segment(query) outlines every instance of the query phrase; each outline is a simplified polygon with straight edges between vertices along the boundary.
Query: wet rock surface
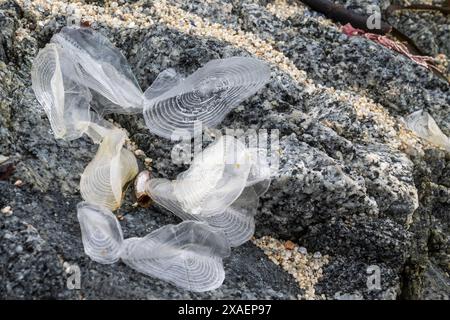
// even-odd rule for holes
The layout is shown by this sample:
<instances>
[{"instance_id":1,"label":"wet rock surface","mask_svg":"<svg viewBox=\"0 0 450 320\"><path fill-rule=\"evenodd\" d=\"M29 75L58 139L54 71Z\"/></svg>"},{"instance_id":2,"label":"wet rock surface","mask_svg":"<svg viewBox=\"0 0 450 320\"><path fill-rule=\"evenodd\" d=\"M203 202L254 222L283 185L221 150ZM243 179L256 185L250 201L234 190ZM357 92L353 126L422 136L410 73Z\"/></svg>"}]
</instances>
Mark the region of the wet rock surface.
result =
<instances>
[{"instance_id":1,"label":"wet rock surface","mask_svg":"<svg viewBox=\"0 0 450 320\"><path fill-rule=\"evenodd\" d=\"M211 0L206 7L199 1L188 2L173 1L143 1L114 5L94 1L68 5L58 1L2 1L0 9L0 153L16 166L11 176L0 182L0 209L10 205L13 214L0 214L0 296L4 298L150 298L227 298L282 299L311 298L286 270L276 264L251 242L233 250L231 258L225 260L226 280L219 290L202 294L193 294L134 272L122 264L106 266L90 261L83 251L75 207L79 200L79 176L97 149L87 138L66 142L54 139L47 119L31 91L30 72L32 60L53 34L66 24L66 19L77 8L81 17L118 46L126 56L143 90L167 67L188 75L211 59L235 56L253 56L268 61L272 71L272 82L233 111L220 126L230 128L280 130L280 162L279 175L261 201L257 216L256 235L292 241L312 252L328 256L327 264L322 267L322 276L315 285L316 297L332 299L355 297L369 299L421 298L449 298L450 158L448 153L414 136L402 123L401 117L419 109L425 109L432 115L445 134L450 135L450 84L404 57L363 38L345 36L336 24L297 2L273 1L233 1ZM153 176L173 178L186 167L173 164L170 156L174 143L150 134L144 125L143 116L110 116L129 132L130 138L152 161ZM160 208L138 209L133 206L129 191L125 203L119 212L125 237L144 234L165 224L179 221ZM430 32L428 54L446 53L449 33ZM66 285L69 274L65 271L70 264L79 265L81 273L81 290L69 290ZM370 290L367 286L368 269L372 265L380 269L381 289ZM352 8L363 11L367 4L380 1L341 1ZM392 19L412 34L418 24ZM433 13L435 28L450 21ZM24 183L19 187L13 184L19 179Z\"/></svg>"}]
</instances>

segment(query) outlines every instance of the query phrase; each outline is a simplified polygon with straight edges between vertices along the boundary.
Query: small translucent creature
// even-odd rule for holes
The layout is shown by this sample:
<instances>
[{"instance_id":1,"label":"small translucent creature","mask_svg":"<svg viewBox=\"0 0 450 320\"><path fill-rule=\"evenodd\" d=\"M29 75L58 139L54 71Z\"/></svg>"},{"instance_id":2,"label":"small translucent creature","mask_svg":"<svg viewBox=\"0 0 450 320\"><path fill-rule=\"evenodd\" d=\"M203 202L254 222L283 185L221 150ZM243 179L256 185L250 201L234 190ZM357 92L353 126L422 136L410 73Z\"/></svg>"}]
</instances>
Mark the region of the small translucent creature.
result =
<instances>
[{"instance_id":1,"label":"small translucent creature","mask_svg":"<svg viewBox=\"0 0 450 320\"><path fill-rule=\"evenodd\" d=\"M195 157L193 162L188 170L178 175L177 179L173 181L166 179L150 179L147 183L147 191L151 199L184 220L194 220L205 221L212 226L223 230L227 236L232 246L237 246L249 240L254 232L254 217L258 204L259 198L267 189L270 183L270 170L267 163L258 157L258 152L247 148L237 139L231 136L223 136Z\"/></svg>"},{"instance_id":2,"label":"small translucent creature","mask_svg":"<svg viewBox=\"0 0 450 320\"><path fill-rule=\"evenodd\" d=\"M80 179L80 192L85 202L78 204L77 208L84 248L87 255L99 263L110 264L120 259L135 270L170 282L183 288L194 291L212 290L220 286L224 279L222 259L230 254L230 245L236 246L248 240L254 232L254 219L259 197L270 186L270 176L267 163L256 156L260 150L247 148L234 137L223 137L207 148L194 161L190 168L173 181L162 179L150 179L148 172L140 174L135 183L138 202L147 207L154 200L186 221L176 225L167 225L143 237L124 240L119 222L111 211L120 207L124 189L138 172L137 162L133 153L124 148L127 133L102 118L107 113L129 114L143 112L149 131L169 139L175 131L183 129L192 135L195 122L200 121L204 127L213 127L220 123L229 111L262 87L270 79L270 71L267 65L256 59L237 57L211 61L183 80L172 68L161 72L151 86L143 94L124 56L105 37L89 28L64 27L36 57L32 70L32 85L37 99L46 113L56 139L74 140L86 133L99 147L97 153L85 169Z\"/></svg>"},{"instance_id":3,"label":"small translucent creature","mask_svg":"<svg viewBox=\"0 0 450 320\"><path fill-rule=\"evenodd\" d=\"M126 59L123 55L117 48L113 46L107 38L89 28L65 27L51 38L51 42L58 45L71 56L72 62L69 66L70 71L65 74L73 81L83 85L90 89L95 96L93 107L101 116L108 113L122 113L129 114L142 112L143 94Z\"/></svg>"},{"instance_id":4,"label":"small translucent creature","mask_svg":"<svg viewBox=\"0 0 450 320\"><path fill-rule=\"evenodd\" d=\"M80 223L84 248L87 255L95 261L105 264L111 264L121 259L125 264L138 271L147 275L167 281L175 285L188 290L200 292L216 289L222 284L225 276L222 259L230 255L230 246L225 236L220 230L216 230L204 223L195 221L186 221L176 225L166 225L150 233L142 238L135 237L124 240L120 224L112 212L105 208L84 202L78 204L78 218Z\"/></svg>"},{"instance_id":5,"label":"small translucent creature","mask_svg":"<svg viewBox=\"0 0 450 320\"><path fill-rule=\"evenodd\" d=\"M121 256L122 261L132 268L147 275L165 280L185 289L199 292L213 290L221 285L225 277L222 259L230 255L230 245L222 232L214 229L204 223L196 221L186 221L176 225L166 225L142 238L125 239L123 252Z\"/></svg>"},{"instance_id":6,"label":"small translucent creature","mask_svg":"<svg viewBox=\"0 0 450 320\"><path fill-rule=\"evenodd\" d=\"M254 94L270 80L270 69L266 64L256 59L243 57L233 57L228 59L212 60L189 76L185 80L172 69L166 70L159 74L157 78L144 94L145 98L144 107L144 118L150 131L160 136L170 139L176 130L184 130L194 135L194 123L201 122L203 127L214 127L220 123L230 111L244 100Z\"/></svg>"},{"instance_id":7,"label":"small translucent creature","mask_svg":"<svg viewBox=\"0 0 450 320\"><path fill-rule=\"evenodd\" d=\"M45 48L40 51L34 61L31 75L32 77L32 86L37 99L46 113L54 134L56 138L68 140L73 140L81 137L88 128L91 119L90 108L90 102L92 98L89 89L71 80L62 71L62 65L70 65L70 57L55 44L48 44Z\"/></svg>"},{"instance_id":8,"label":"small translucent creature","mask_svg":"<svg viewBox=\"0 0 450 320\"><path fill-rule=\"evenodd\" d=\"M88 165L81 176L80 185L80 191L83 199L91 203L99 205L114 210L120 207L122 201L123 189L127 183L133 179L138 173L138 167L135 155L130 151L123 147L126 137L125 131L119 129L111 129L105 133L98 150L94 158Z\"/></svg>"},{"instance_id":9,"label":"small translucent creature","mask_svg":"<svg viewBox=\"0 0 450 320\"><path fill-rule=\"evenodd\" d=\"M413 131L417 135L422 138L450 152L450 139L444 134L431 116L427 111L419 110L412 113L405 118L405 121L409 129Z\"/></svg>"},{"instance_id":10,"label":"small translucent creature","mask_svg":"<svg viewBox=\"0 0 450 320\"><path fill-rule=\"evenodd\" d=\"M77 205L77 214L81 229L83 245L86 254L94 261L104 264L111 264L116 262L119 260L123 246L123 237L122 230L118 221L114 214L109 210L103 207L85 202L82 202Z\"/></svg>"}]
</instances>

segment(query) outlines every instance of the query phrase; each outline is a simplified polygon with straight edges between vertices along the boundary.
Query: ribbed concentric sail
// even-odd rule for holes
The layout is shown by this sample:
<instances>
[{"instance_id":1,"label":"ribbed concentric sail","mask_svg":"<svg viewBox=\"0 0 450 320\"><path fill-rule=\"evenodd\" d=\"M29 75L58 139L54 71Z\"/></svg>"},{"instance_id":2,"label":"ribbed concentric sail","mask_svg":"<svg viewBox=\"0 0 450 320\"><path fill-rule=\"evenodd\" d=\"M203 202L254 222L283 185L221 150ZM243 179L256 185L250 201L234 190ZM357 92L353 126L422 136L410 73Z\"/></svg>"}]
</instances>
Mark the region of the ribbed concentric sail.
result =
<instances>
[{"instance_id":1,"label":"ribbed concentric sail","mask_svg":"<svg viewBox=\"0 0 450 320\"><path fill-rule=\"evenodd\" d=\"M232 247L236 247L248 241L253 236L255 229L255 224L254 217L256 213L259 201L258 196L252 187L247 187L233 204L225 209L225 211L217 215L210 216L205 219L208 224L223 231L225 234Z\"/></svg>"},{"instance_id":2,"label":"ribbed concentric sail","mask_svg":"<svg viewBox=\"0 0 450 320\"><path fill-rule=\"evenodd\" d=\"M240 57L231 58L211 61L175 86L169 90L163 85L164 89L153 94L150 88L146 96L150 98L145 101L144 116L147 126L151 132L169 139L175 131L183 129L194 135L194 123L200 121L203 127L213 127L220 123L229 112L246 98L252 95L268 82L270 75L270 70L266 64L256 59Z\"/></svg>"},{"instance_id":3,"label":"ribbed concentric sail","mask_svg":"<svg viewBox=\"0 0 450 320\"><path fill-rule=\"evenodd\" d=\"M99 206L85 202L82 202L77 205L77 214L81 229L82 237L85 253L93 260L103 264L111 264L117 261L120 257L122 251L123 237L121 228L117 219L111 211Z\"/></svg>"},{"instance_id":4,"label":"ribbed concentric sail","mask_svg":"<svg viewBox=\"0 0 450 320\"><path fill-rule=\"evenodd\" d=\"M161 72L154 81L149 88L145 91L144 95L145 99L150 100L154 99L162 95L162 94L175 87L184 79L180 76L174 69L170 68Z\"/></svg>"},{"instance_id":5,"label":"ribbed concentric sail","mask_svg":"<svg viewBox=\"0 0 450 320\"><path fill-rule=\"evenodd\" d=\"M81 177L80 184L80 191L83 199L91 203L114 210L120 206L122 199L122 190L125 185L138 174L138 169L137 162L133 153L123 147L126 136L122 130L118 129L112 129L105 135L93 160L87 166Z\"/></svg>"},{"instance_id":6,"label":"ribbed concentric sail","mask_svg":"<svg viewBox=\"0 0 450 320\"><path fill-rule=\"evenodd\" d=\"M61 65L68 65L68 58L64 52L59 49L57 45L53 44L48 44L45 48L41 50L33 63L32 74L32 86L37 99L46 113L51 125L55 137L68 140L73 140L81 137L87 129L90 120L89 103L91 99L91 95L88 89L72 81L62 73Z\"/></svg>"},{"instance_id":7,"label":"ribbed concentric sail","mask_svg":"<svg viewBox=\"0 0 450 320\"><path fill-rule=\"evenodd\" d=\"M109 42L109 40L100 34L88 28L64 27L61 31L53 36L51 41L61 46L63 50L70 54L74 66L72 72L66 74L75 82L82 84L96 92L93 106L99 114L104 114L113 112L126 114L142 112L142 108L143 94L128 64L126 59L120 51Z\"/></svg>"},{"instance_id":8,"label":"ribbed concentric sail","mask_svg":"<svg viewBox=\"0 0 450 320\"><path fill-rule=\"evenodd\" d=\"M238 140L230 136L223 136L197 156L188 170L180 174L174 182L167 179L151 179L148 183L148 192L154 201L185 220L197 220L206 221L210 225L223 231L232 246L237 246L249 240L254 232L254 217L258 203L258 197L266 191L270 183L270 170L262 152L258 158L258 150L248 149Z\"/></svg>"},{"instance_id":9,"label":"ribbed concentric sail","mask_svg":"<svg viewBox=\"0 0 450 320\"><path fill-rule=\"evenodd\" d=\"M151 179L148 183L148 192L153 201L176 215L180 218L184 220L201 220L201 217L198 215L193 215L184 211L182 208L180 203L174 194L174 182L167 179Z\"/></svg>"},{"instance_id":10,"label":"ribbed concentric sail","mask_svg":"<svg viewBox=\"0 0 450 320\"><path fill-rule=\"evenodd\" d=\"M197 156L188 170L180 174L175 181L164 179L151 179L147 171L136 184L138 200L148 206L150 198L185 220L182 224L165 226L144 237L124 240L118 220L111 211L121 206L124 188L138 173L137 161L133 153L124 148L126 133L102 118L105 113L135 113L144 111L144 116L150 131L167 138L183 130L192 135L197 121L205 127L212 127L221 122L228 112L259 89L269 80L270 71L267 65L258 60L250 58L233 58L211 61L184 80L173 68L161 72L155 81L143 94L124 56L105 37L89 28L66 27L52 37L51 43L41 50L33 63L32 80L37 99L44 108L56 137L70 140L78 138L85 132L95 143L100 144L96 155L83 172L80 183L80 192L85 202L79 203L77 207L84 249L88 256L99 263L110 264L122 259L126 264L142 273L168 281L183 288L198 292L212 290L220 286L225 278L222 259L230 254L230 246L237 246L250 239L254 231L254 218L258 205L258 197L267 190L270 183L270 172L266 163L255 156L256 151L245 147L240 141L230 136L223 136Z\"/></svg>"},{"instance_id":11,"label":"ribbed concentric sail","mask_svg":"<svg viewBox=\"0 0 450 320\"><path fill-rule=\"evenodd\" d=\"M175 181L164 179L151 180L149 184L149 192L155 201L166 208L184 219L188 217L199 216L198 219L221 213L237 199L246 185L251 165L250 160L250 155L244 145L238 140L231 136L224 136L196 156L196 157L188 170L180 174Z\"/></svg>"},{"instance_id":12,"label":"ribbed concentric sail","mask_svg":"<svg viewBox=\"0 0 450 320\"><path fill-rule=\"evenodd\" d=\"M248 150L251 156L251 163L252 163L248 177L246 187L252 186L258 197L262 195L267 191L270 186L271 180L271 170L269 164L267 160L267 150L262 149L258 148L251 148Z\"/></svg>"},{"instance_id":13,"label":"ribbed concentric sail","mask_svg":"<svg viewBox=\"0 0 450 320\"><path fill-rule=\"evenodd\" d=\"M217 214L222 211L238 198L245 186L251 165L250 160L250 155L247 151L246 147L238 140L231 136L223 136L195 157L189 169L178 176L176 181L174 181L174 194L184 211L194 215L200 215L204 217Z\"/></svg>"},{"instance_id":14,"label":"ribbed concentric sail","mask_svg":"<svg viewBox=\"0 0 450 320\"><path fill-rule=\"evenodd\" d=\"M121 260L132 268L147 275L161 279L188 290L199 292L213 290L219 287L224 279L224 272L222 258L230 255L230 245L222 233L201 222L187 221L177 225L167 225L151 233L143 238L132 238L125 240Z\"/></svg>"},{"instance_id":15,"label":"ribbed concentric sail","mask_svg":"<svg viewBox=\"0 0 450 320\"><path fill-rule=\"evenodd\" d=\"M419 110L407 116L405 119L407 125L415 134L424 139L432 143L445 149L450 152L450 139L443 133L429 113L423 110Z\"/></svg>"}]
</instances>

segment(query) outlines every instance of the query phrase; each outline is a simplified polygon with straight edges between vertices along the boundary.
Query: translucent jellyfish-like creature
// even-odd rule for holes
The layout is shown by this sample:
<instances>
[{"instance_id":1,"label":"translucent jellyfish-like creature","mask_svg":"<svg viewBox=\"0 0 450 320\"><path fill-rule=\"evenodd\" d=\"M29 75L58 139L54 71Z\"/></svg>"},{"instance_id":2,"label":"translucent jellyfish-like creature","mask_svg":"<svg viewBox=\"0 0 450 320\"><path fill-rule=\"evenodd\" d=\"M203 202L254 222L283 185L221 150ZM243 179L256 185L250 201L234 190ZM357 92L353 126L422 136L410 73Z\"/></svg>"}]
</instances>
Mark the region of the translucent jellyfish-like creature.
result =
<instances>
[{"instance_id":1,"label":"translucent jellyfish-like creature","mask_svg":"<svg viewBox=\"0 0 450 320\"><path fill-rule=\"evenodd\" d=\"M145 92L144 113L146 124L150 131L158 135L170 139L175 130L185 130L192 135L194 131L194 122L201 122L204 127L213 127L220 123L231 110L244 100L255 93L268 82L270 75L270 69L266 64L254 58L240 57L234 57L226 59L212 60L185 79L181 78L173 69L163 71Z\"/></svg>"},{"instance_id":2,"label":"translucent jellyfish-like creature","mask_svg":"<svg viewBox=\"0 0 450 320\"><path fill-rule=\"evenodd\" d=\"M120 259L126 264L137 271L152 277L162 279L182 288L193 291L201 292L215 289L221 285L225 277L222 260L230 255L230 246L223 232L215 229L203 222L188 221L175 225L167 225L154 231L142 238L131 238L124 240L121 228L117 219L109 209L85 202L77 204L78 218L80 224L84 249L86 253L92 260L104 264L112 264Z\"/></svg>"},{"instance_id":3,"label":"translucent jellyfish-like creature","mask_svg":"<svg viewBox=\"0 0 450 320\"><path fill-rule=\"evenodd\" d=\"M445 149L450 152L450 140L441 130L438 126L435 121L428 112L421 110L412 113L405 118L405 121L408 127L420 137L432 143Z\"/></svg>"},{"instance_id":4,"label":"translucent jellyfish-like creature","mask_svg":"<svg viewBox=\"0 0 450 320\"><path fill-rule=\"evenodd\" d=\"M52 37L51 43L41 50L33 64L32 76L33 88L39 102L44 108L56 137L72 141L86 133L99 147L97 153L81 175L80 191L84 201L77 206L85 252L95 261L106 264L113 263L120 259L139 272L168 281L183 288L194 291L207 291L219 287L224 279L222 259L230 254L230 246L236 246L248 240L254 232L254 219L259 197L269 188L270 178L267 163L255 156L260 150L247 148L238 140L229 136L221 137L195 158L190 168L179 175L175 181L151 178L148 172L141 174L135 183L138 203L147 206L154 201L186 220L178 225L167 225L144 237L124 240L119 222L112 212L121 205L124 189L138 173L137 161L133 153L124 148L126 133L101 117L110 112L130 114L142 112L150 131L169 139L173 133L183 129L193 134L195 122L200 121L204 127L212 127L221 122L228 112L263 86L271 75L267 65L258 60L250 58L233 58L211 61L183 80L172 68L162 72L146 92L142 92L124 56L105 37L89 28L66 27Z\"/></svg>"},{"instance_id":5,"label":"translucent jellyfish-like creature","mask_svg":"<svg viewBox=\"0 0 450 320\"><path fill-rule=\"evenodd\" d=\"M142 238L130 238L125 240L121 258L123 262L132 268L147 275L161 279L188 290L199 292L213 290L221 285L225 277L222 259L230 255L230 246L222 232L218 231L204 223L193 221L186 221L176 225L167 225Z\"/></svg>"},{"instance_id":6,"label":"translucent jellyfish-like creature","mask_svg":"<svg viewBox=\"0 0 450 320\"><path fill-rule=\"evenodd\" d=\"M134 188L136 200L138 204L142 207L146 208L150 206L153 202L148 191L147 185L151 178L151 173L147 170L143 170L145 171L140 172L137 176L134 183Z\"/></svg>"},{"instance_id":7,"label":"translucent jellyfish-like creature","mask_svg":"<svg viewBox=\"0 0 450 320\"><path fill-rule=\"evenodd\" d=\"M126 59L123 55L116 47L112 45L108 39L99 33L89 28L69 27L64 27L61 31L52 37L51 42L59 45L71 56L73 68L71 67L73 72L67 72L67 76L76 83L80 83L92 90L95 96L93 102L93 107L99 114L103 115L111 112L129 114L142 112L143 94Z\"/></svg>"},{"instance_id":8,"label":"translucent jellyfish-like creature","mask_svg":"<svg viewBox=\"0 0 450 320\"><path fill-rule=\"evenodd\" d=\"M112 129L103 133L98 133L104 135L96 155L85 169L81 177L80 184L80 191L83 198L88 202L114 210L120 207L122 199L123 191L124 186L136 176L138 172L138 167L136 159L133 153L123 147L126 137L125 131L119 129Z\"/></svg>"},{"instance_id":9,"label":"translucent jellyfish-like creature","mask_svg":"<svg viewBox=\"0 0 450 320\"><path fill-rule=\"evenodd\" d=\"M149 182L149 191L154 200L184 219L193 219L197 216L208 216L218 214L237 199L245 187L250 168L250 156L243 144L232 136L223 136L195 157L189 169L178 176L176 180L172 181L165 179L154 179Z\"/></svg>"},{"instance_id":10,"label":"translucent jellyfish-like creature","mask_svg":"<svg viewBox=\"0 0 450 320\"><path fill-rule=\"evenodd\" d=\"M249 240L254 231L254 217L258 203L259 196L266 191L270 180L270 171L265 168L254 168L264 166L268 167L266 162L257 160L253 157L257 154L248 149L238 140L230 136L223 136L206 149L202 153L197 155L189 169L181 174L173 181L166 179L152 179L147 182L148 195L157 203L178 216L184 220L190 220L205 221L212 226L222 230L226 235L232 246L237 246Z\"/></svg>"},{"instance_id":11,"label":"translucent jellyfish-like creature","mask_svg":"<svg viewBox=\"0 0 450 320\"><path fill-rule=\"evenodd\" d=\"M32 77L32 86L37 99L46 113L55 136L57 138L68 140L73 140L81 137L88 128L90 120L89 104L92 98L89 89L73 81L63 73L62 64L68 68L71 64L70 58L57 44L48 44L45 48L41 50L34 61L31 75Z\"/></svg>"},{"instance_id":12,"label":"translucent jellyfish-like creature","mask_svg":"<svg viewBox=\"0 0 450 320\"><path fill-rule=\"evenodd\" d=\"M82 237L85 253L94 261L104 264L111 264L119 260L122 250L123 239L122 230L117 219L111 211L103 207L85 202L82 202L77 205L77 214L81 229Z\"/></svg>"}]
</instances>

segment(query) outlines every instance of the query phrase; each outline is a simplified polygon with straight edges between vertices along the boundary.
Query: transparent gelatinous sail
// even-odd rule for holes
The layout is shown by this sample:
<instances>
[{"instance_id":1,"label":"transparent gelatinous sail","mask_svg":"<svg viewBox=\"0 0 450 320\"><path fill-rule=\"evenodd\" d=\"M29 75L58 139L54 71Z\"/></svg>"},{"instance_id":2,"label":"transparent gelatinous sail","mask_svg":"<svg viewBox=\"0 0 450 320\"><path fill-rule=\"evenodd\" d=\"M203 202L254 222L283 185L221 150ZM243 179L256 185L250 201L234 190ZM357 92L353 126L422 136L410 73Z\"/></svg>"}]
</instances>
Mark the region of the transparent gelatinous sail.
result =
<instances>
[{"instance_id":1,"label":"transparent gelatinous sail","mask_svg":"<svg viewBox=\"0 0 450 320\"><path fill-rule=\"evenodd\" d=\"M94 112L91 112L91 121L87 124L88 128L85 133L91 138L94 143L99 144L103 139L105 137L109 134L115 129L117 129L111 122L107 121Z\"/></svg>"},{"instance_id":2,"label":"transparent gelatinous sail","mask_svg":"<svg viewBox=\"0 0 450 320\"><path fill-rule=\"evenodd\" d=\"M149 182L149 192L154 200L183 219L197 215L203 217L220 214L237 199L246 185L251 165L250 156L245 147L240 141L231 136L223 136L195 157L189 169L179 175L175 181L164 179L154 179Z\"/></svg>"},{"instance_id":3,"label":"transparent gelatinous sail","mask_svg":"<svg viewBox=\"0 0 450 320\"><path fill-rule=\"evenodd\" d=\"M195 121L200 121L204 127L213 127L220 123L229 112L246 98L252 95L268 82L270 75L270 70L266 64L256 59L243 57L235 57L226 59L213 60L167 91L169 81L161 81L163 89L161 94L154 94L151 89L146 95L144 110L144 116L147 126L151 132L166 138L171 138L172 133L176 130L184 129L193 134Z\"/></svg>"},{"instance_id":4,"label":"transparent gelatinous sail","mask_svg":"<svg viewBox=\"0 0 450 320\"><path fill-rule=\"evenodd\" d=\"M250 148L249 152L251 156L251 165L246 187L252 186L258 197L262 195L267 191L270 186L271 180L271 170L269 164L267 160L267 150L256 148Z\"/></svg>"},{"instance_id":5,"label":"transparent gelatinous sail","mask_svg":"<svg viewBox=\"0 0 450 320\"><path fill-rule=\"evenodd\" d=\"M259 199L253 187L246 187L236 201L235 201L220 214L207 217L205 219L208 224L223 231L225 234L232 247L236 247L246 242L253 236L255 229L255 224L254 217L256 213L259 201Z\"/></svg>"},{"instance_id":6,"label":"transparent gelatinous sail","mask_svg":"<svg viewBox=\"0 0 450 320\"><path fill-rule=\"evenodd\" d=\"M184 220L190 220L205 221L210 225L223 231L233 247L241 244L250 239L254 232L254 217L258 204L258 197L267 190L268 184L270 184L270 174L267 163L261 159L256 162L255 151L251 152L238 140L230 136L223 136L197 156L188 170L180 174L175 181L164 179L151 179L148 183L148 193L155 202L172 212Z\"/></svg>"},{"instance_id":7,"label":"transparent gelatinous sail","mask_svg":"<svg viewBox=\"0 0 450 320\"><path fill-rule=\"evenodd\" d=\"M224 271L221 259L230 255L230 245L222 233L201 222L186 221L176 225L167 225L151 233L143 238L132 238L125 240L124 247L121 257L122 261L132 268L147 275L161 279L188 290L199 292L213 290L219 287L224 279Z\"/></svg>"},{"instance_id":8,"label":"transparent gelatinous sail","mask_svg":"<svg viewBox=\"0 0 450 320\"><path fill-rule=\"evenodd\" d=\"M85 202L82 202L77 205L77 214L81 229L82 237L85 253L94 261L104 264L111 264L117 261L120 257L122 251L123 237L121 228L117 219L112 212L105 208Z\"/></svg>"},{"instance_id":9,"label":"transparent gelatinous sail","mask_svg":"<svg viewBox=\"0 0 450 320\"><path fill-rule=\"evenodd\" d=\"M405 119L407 126L420 137L432 143L445 149L450 152L450 139L443 133L429 113L423 110L419 110L407 116Z\"/></svg>"},{"instance_id":10,"label":"transparent gelatinous sail","mask_svg":"<svg viewBox=\"0 0 450 320\"><path fill-rule=\"evenodd\" d=\"M91 99L91 95L89 89L69 79L62 70L62 65L66 65L70 64L69 58L56 44L49 44L39 52L33 63L32 74L32 86L38 101L41 105L46 113L53 131L55 137L67 140L73 140L81 137L87 129L90 120L89 105Z\"/></svg>"},{"instance_id":11,"label":"transparent gelatinous sail","mask_svg":"<svg viewBox=\"0 0 450 320\"><path fill-rule=\"evenodd\" d=\"M174 69L170 68L163 71L159 74L155 80L151 85L144 93L144 95L147 100L151 100L156 98L176 86L183 80L177 72Z\"/></svg>"},{"instance_id":12,"label":"transparent gelatinous sail","mask_svg":"<svg viewBox=\"0 0 450 320\"><path fill-rule=\"evenodd\" d=\"M99 114L104 114L113 112L126 114L142 112L142 108L143 94L128 64L126 59L120 51L110 43L107 38L89 28L68 27L64 27L61 31L53 36L51 41L58 44L67 52L71 54L74 66L73 71L67 74L74 82L83 84L95 92L94 102L93 106Z\"/></svg>"},{"instance_id":13,"label":"transparent gelatinous sail","mask_svg":"<svg viewBox=\"0 0 450 320\"><path fill-rule=\"evenodd\" d=\"M85 169L81 177L80 184L80 192L85 201L95 204L114 210L121 206L123 187L137 175L138 171L138 167L136 159L133 153L123 147L125 141L126 135L121 129L113 129L104 137L94 158Z\"/></svg>"}]
</instances>

